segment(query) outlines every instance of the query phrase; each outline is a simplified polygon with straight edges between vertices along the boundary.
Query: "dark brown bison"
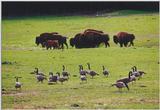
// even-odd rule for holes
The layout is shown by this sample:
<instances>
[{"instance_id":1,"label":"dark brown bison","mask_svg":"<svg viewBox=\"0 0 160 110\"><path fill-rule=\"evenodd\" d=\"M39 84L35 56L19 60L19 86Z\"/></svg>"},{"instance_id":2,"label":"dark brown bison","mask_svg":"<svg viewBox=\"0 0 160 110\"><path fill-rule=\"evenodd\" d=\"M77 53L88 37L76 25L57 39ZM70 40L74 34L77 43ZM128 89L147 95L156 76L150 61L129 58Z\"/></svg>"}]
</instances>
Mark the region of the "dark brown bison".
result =
<instances>
[{"instance_id":1,"label":"dark brown bison","mask_svg":"<svg viewBox=\"0 0 160 110\"><path fill-rule=\"evenodd\" d=\"M84 32L84 34L88 32L92 32L90 31L94 32L103 33L103 31L92 29L86 29Z\"/></svg>"},{"instance_id":2,"label":"dark brown bison","mask_svg":"<svg viewBox=\"0 0 160 110\"><path fill-rule=\"evenodd\" d=\"M38 45L41 44L43 48L45 46L43 45L45 41L46 42L48 40L58 40L58 42L62 49L64 48L64 44L63 46L64 43L68 49L67 39L68 38L61 35L57 34L59 33L53 32L55 33L51 32L53 33L43 33L39 35L41 36L36 37L36 41L34 42Z\"/></svg>"},{"instance_id":3,"label":"dark brown bison","mask_svg":"<svg viewBox=\"0 0 160 110\"><path fill-rule=\"evenodd\" d=\"M52 48L55 49L59 49L60 48L59 45L58 40L46 40L48 41L44 42L43 46L44 45L48 51L49 47L51 50Z\"/></svg>"},{"instance_id":4,"label":"dark brown bison","mask_svg":"<svg viewBox=\"0 0 160 110\"><path fill-rule=\"evenodd\" d=\"M74 45L76 48L91 48L100 47L98 46L102 43L105 43L106 48L108 46L110 46L108 42L109 41L109 37L108 34L105 34L94 31L87 31L84 33L79 33L75 35L75 37L70 39L70 44L73 48Z\"/></svg>"},{"instance_id":5,"label":"dark brown bison","mask_svg":"<svg viewBox=\"0 0 160 110\"><path fill-rule=\"evenodd\" d=\"M118 34L113 36L113 40L115 44L118 44L119 43L121 48L122 46L123 48L123 44L126 48L127 47L129 42L130 42L129 46L132 46L130 45L134 46L133 39L134 41L135 37L134 34L130 34L126 32L119 32Z\"/></svg>"}]
</instances>

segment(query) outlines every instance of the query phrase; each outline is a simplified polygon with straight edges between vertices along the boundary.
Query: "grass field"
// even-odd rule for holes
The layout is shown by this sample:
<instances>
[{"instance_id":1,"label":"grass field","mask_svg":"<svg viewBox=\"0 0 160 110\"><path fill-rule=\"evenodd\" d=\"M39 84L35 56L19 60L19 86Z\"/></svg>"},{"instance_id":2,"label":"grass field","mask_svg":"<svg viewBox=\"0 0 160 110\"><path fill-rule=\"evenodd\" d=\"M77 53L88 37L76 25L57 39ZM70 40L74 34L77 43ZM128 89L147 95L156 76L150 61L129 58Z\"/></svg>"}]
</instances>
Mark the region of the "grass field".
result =
<instances>
[{"instance_id":1,"label":"grass field","mask_svg":"<svg viewBox=\"0 0 160 110\"><path fill-rule=\"evenodd\" d=\"M143 13L128 11L122 11L120 15L115 13L101 17L89 16L66 16L56 17L54 16L13 18L2 20L2 62L7 61L12 62L12 64L2 64L2 88L6 90L2 95L2 109L10 108L15 109L28 109L26 108L35 109L41 108L44 109L67 109L78 108L82 109L86 108L97 109L112 109L116 108L123 109L135 108L142 109L159 109L159 64L158 66L159 58L159 13ZM77 49L70 47L64 50L48 50L35 46L35 37L44 32L57 32L70 38L73 37L77 33L81 32L88 28L90 28L102 30L110 35L110 40L111 48L105 48L102 44L100 48L82 49ZM63 63L66 67L67 71L69 71L71 75L70 80L62 85L60 84L48 85L46 80L43 84L36 82L35 75L30 74L36 66L47 75L51 71L55 73L57 71L61 72ZM130 90L129 92L126 88L121 91L114 87L110 87L116 80L122 77L126 77L128 73L135 64L140 70L144 70L146 73L142 79L133 84L129 84ZM126 31L135 34L136 38L134 47L125 48L121 48L113 43L112 36L120 31ZM92 79L88 76L88 82L85 84L80 84L78 65L82 63L87 70L87 62L91 62L91 68L101 74ZM16 91L14 87L15 83L14 76L23 76L20 80L23 84L22 91ZM110 76L107 78L102 75L102 64L110 71ZM77 77L73 77L73 75L78 75Z\"/></svg>"}]
</instances>

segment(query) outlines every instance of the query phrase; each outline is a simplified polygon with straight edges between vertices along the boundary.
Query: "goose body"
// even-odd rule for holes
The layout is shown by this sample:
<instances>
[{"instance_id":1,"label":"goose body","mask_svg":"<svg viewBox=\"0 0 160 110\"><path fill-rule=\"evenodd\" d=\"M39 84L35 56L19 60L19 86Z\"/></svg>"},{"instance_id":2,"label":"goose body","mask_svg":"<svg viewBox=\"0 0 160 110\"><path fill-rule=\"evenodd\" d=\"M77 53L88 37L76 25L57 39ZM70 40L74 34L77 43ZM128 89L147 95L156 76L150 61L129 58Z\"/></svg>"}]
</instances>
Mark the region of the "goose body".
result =
<instances>
[{"instance_id":1,"label":"goose body","mask_svg":"<svg viewBox=\"0 0 160 110\"><path fill-rule=\"evenodd\" d=\"M15 87L17 90L18 88L21 89L22 85L23 84L18 81L19 79L20 78L22 77L15 77L16 78Z\"/></svg>"},{"instance_id":2,"label":"goose body","mask_svg":"<svg viewBox=\"0 0 160 110\"><path fill-rule=\"evenodd\" d=\"M97 75L99 74L94 71L90 71L90 73L89 73L92 78Z\"/></svg>"},{"instance_id":3,"label":"goose body","mask_svg":"<svg viewBox=\"0 0 160 110\"><path fill-rule=\"evenodd\" d=\"M85 81L87 81L87 79L85 75L81 75L80 78L82 82Z\"/></svg>"},{"instance_id":4,"label":"goose body","mask_svg":"<svg viewBox=\"0 0 160 110\"><path fill-rule=\"evenodd\" d=\"M132 74L132 72L131 70L128 74L128 77L122 78L116 81L117 82L123 82L129 91L129 88L128 83L129 83L135 80L134 78L136 78L130 74Z\"/></svg>"},{"instance_id":5,"label":"goose body","mask_svg":"<svg viewBox=\"0 0 160 110\"><path fill-rule=\"evenodd\" d=\"M109 73L108 70L106 70L104 66L102 66L103 68L103 75L108 77Z\"/></svg>"},{"instance_id":6,"label":"goose body","mask_svg":"<svg viewBox=\"0 0 160 110\"><path fill-rule=\"evenodd\" d=\"M68 80L68 78L61 76L63 77L60 77L60 73L59 72L55 73L58 74L58 78L57 78L59 82L61 82L62 85L63 83L64 82Z\"/></svg>"},{"instance_id":7,"label":"goose body","mask_svg":"<svg viewBox=\"0 0 160 110\"><path fill-rule=\"evenodd\" d=\"M131 72L132 74L131 70L128 75L128 77L122 78L116 81L117 82L122 82L127 84L127 83L131 82Z\"/></svg>"},{"instance_id":8,"label":"goose body","mask_svg":"<svg viewBox=\"0 0 160 110\"><path fill-rule=\"evenodd\" d=\"M21 88L22 84L20 82L16 82L15 86L16 90L17 88Z\"/></svg>"},{"instance_id":9,"label":"goose body","mask_svg":"<svg viewBox=\"0 0 160 110\"><path fill-rule=\"evenodd\" d=\"M65 77L69 78L69 74L70 76L69 72L65 71L65 66L63 64L63 67L62 76Z\"/></svg>"},{"instance_id":10,"label":"goose body","mask_svg":"<svg viewBox=\"0 0 160 110\"><path fill-rule=\"evenodd\" d=\"M134 76L139 78L139 79L144 75L142 74L147 74L143 71L137 71L137 67L135 66L133 66L132 69L133 70L131 75L135 75Z\"/></svg>"},{"instance_id":11,"label":"goose body","mask_svg":"<svg viewBox=\"0 0 160 110\"><path fill-rule=\"evenodd\" d=\"M92 70L91 71L90 64L91 63L87 63L89 71L88 75L89 74L93 79L94 76L99 75L98 73Z\"/></svg>"},{"instance_id":12,"label":"goose body","mask_svg":"<svg viewBox=\"0 0 160 110\"><path fill-rule=\"evenodd\" d=\"M48 79L49 84L51 82L56 82L56 84L58 80L58 76L56 74L54 77L53 73L50 73L49 80Z\"/></svg>"},{"instance_id":13,"label":"goose body","mask_svg":"<svg viewBox=\"0 0 160 110\"><path fill-rule=\"evenodd\" d=\"M123 82L117 82L114 84L111 85L113 86L117 86L115 87L119 88L119 90L125 87L128 87L127 88L129 91L128 85ZM127 85L128 86L126 86L126 85Z\"/></svg>"},{"instance_id":14,"label":"goose body","mask_svg":"<svg viewBox=\"0 0 160 110\"><path fill-rule=\"evenodd\" d=\"M46 80L46 77L42 75L38 74L36 74L37 82L41 82L42 83L45 78Z\"/></svg>"}]
</instances>

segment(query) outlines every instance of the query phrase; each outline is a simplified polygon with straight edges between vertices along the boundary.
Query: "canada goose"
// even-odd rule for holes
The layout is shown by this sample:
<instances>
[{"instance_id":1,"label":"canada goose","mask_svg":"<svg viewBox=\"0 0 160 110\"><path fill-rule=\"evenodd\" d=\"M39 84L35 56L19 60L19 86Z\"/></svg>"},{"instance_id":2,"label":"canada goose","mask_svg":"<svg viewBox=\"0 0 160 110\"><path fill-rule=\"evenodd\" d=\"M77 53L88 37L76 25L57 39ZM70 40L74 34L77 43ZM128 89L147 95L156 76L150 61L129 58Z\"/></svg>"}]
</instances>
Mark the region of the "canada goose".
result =
<instances>
[{"instance_id":1,"label":"canada goose","mask_svg":"<svg viewBox=\"0 0 160 110\"><path fill-rule=\"evenodd\" d=\"M134 80L130 78L133 78L131 76L132 72L131 70L128 74L128 77L123 78L116 81L117 82L123 82L126 86L128 89L129 91L129 88L127 84L133 81Z\"/></svg>"},{"instance_id":2,"label":"canada goose","mask_svg":"<svg viewBox=\"0 0 160 110\"><path fill-rule=\"evenodd\" d=\"M137 81L136 80L136 76L131 74L130 75L130 83L131 81L133 85L133 82Z\"/></svg>"},{"instance_id":3,"label":"canada goose","mask_svg":"<svg viewBox=\"0 0 160 110\"><path fill-rule=\"evenodd\" d=\"M83 70L83 66L81 65L79 65L79 71L80 75L85 75L86 76L87 75L87 71L85 70Z\"/></svg>"},{"instance_id":4,"label":"canada goose","mask_svg":"<svg viewBox=\"0 0 160 110\"><path fill-rule=\"evenodd\" d=\"M59 72L55 73L58 74L58 78L57 78L59 82L61 82L62 85L64 81L68 80L68 79L62 76L63 77L60 77L60 73Z\"/></svg>"},{"instance_id":5,"label":"canada goose","mask_svg":"<svg viewBox=\"0 0 160 110\"><path fill-rule=\"evenodd\" d=\"M137 71L138 73L139 71L140 75L141 77L143 74L147 74L143 71L138 70L138 71L137 70L137 68L138 67L134 66L136 72Z\"/></svg>"},{"instance_id":6,"label":"canada goose","mask_svg":"<svg viewBox=\"0 0 160 110\"><path fill-rule=\"evenodd\" d=\"M135 66L133 66L132 69L133 71L131 75L135 75L133 76L138 77L139 80L143 75L143 74L147 74L143 71L137 71L137 67Z\"/></svg>"},{"instance_id":7,"label":"canada goose","mask_svg":"<svg viewBox=\"0 0 160 110\"><path fill-rule=\"evenodd\" d=\"M21 83L17 80L22 77L17 77L16 75L15 79L16 77L15 87L17 91L18 88L21 89L22 83Z\"/></svg>"},{"instance_id":8,"label":"canada goose","mask_svg":"<svg viewBox=\"0 0 160 110\"><path fill-rule=\"evenodd\" d=\"M47 75L43 75L45 74L43 72L39 72L39 69L37 68L35 68L35 73L43 76L45 76Z\"/></svg>"},{"instance_id":9,"label":"canada goose","mask_svg":"<svg viewBox=\"0 0 160 110\"><path fill-rule=\"evenodd\" d=\"M39 82L43 83L44 78L46 80L47 80L45 76L40 74L36 73L37 82Z\"/></svg>"},{"instance_id":10,"label":"canada goose","mask_svg":"<svg viewBox=\"0 0 160 110\"><path fill-rule=\"evenodd\" d=\"M92 70L91 71L90 64L91 63L87 63L89 71L89 74L92 78L92 80L95 75L100 75L98 73Z\"/></svg>"},{"instance_id":11,"label":"canada goose","mask_svg":"<svg viewBox=\"0 0 160 110\"><path fill-rule=\"evenodd\" d=\"M108 77L109 73L105 68L106 67L102 66L103 70L103 75Z\"/></svg>"},{"instance_id":12,"label":"canada goose","mask_svg":"<svg viewBox=\"0 0 160 110\"><path fill-rule=\"evenodd\" d=\"M116 86L116 87L120 89L118 90L120 90L125 87L129 90L128 85L123 82L115 82L117 83L110 85L112 86ZM127 85L127 86L126 87L126 85Z\"/></svg>"},{"instance_id":13,"label":"canada goose","mask_svg":"<svg viewBox=\"0 0 160 110\"><path fill-rule=\"evenodd\" d=\"M83 81L87 82L87 80L86 75L80 75L80 78L83 83Z\"/></svg>"},{"instance_id":14,"label":"canada goose","mask_svg":"<svg viewBox=\"0 0 160 110\"><path fill-rule=\"evenodd\" d=\"M49 77L48 84L54 84L51 82L53 82L57 83L58 79L58 73L57 75L53 75L53 73L51 72L49 72Z\"/></svg>"},{"instance_id":15,"label":"canada goose","mask_svg":"<svg viewBox=\"0 0 160 110\"><path fill-rule=\"evenodd\" d=\"M65 71L65 66L63 64L63 68L62 75L63 77L67 77L69 80L69 74L70 76L69 72Z\"/></svg>"}]
</instances>

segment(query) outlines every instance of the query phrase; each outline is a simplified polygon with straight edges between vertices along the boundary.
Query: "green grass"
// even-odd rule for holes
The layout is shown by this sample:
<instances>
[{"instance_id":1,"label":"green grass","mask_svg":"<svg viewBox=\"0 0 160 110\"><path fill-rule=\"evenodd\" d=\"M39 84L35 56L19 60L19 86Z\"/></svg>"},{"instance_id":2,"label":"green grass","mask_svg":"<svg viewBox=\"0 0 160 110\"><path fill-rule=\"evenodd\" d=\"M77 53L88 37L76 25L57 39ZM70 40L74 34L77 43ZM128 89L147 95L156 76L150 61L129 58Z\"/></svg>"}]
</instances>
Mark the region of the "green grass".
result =
<instances>
[{"instance_id":1,"label":"green grass","mask_svg":"<svg viewBox=\"0 0 160 110\"><path fill-rule=\"evenodd\" d=\"M150 13L148 14L134 14L125 16L97 17L78 16L56 17L52 16L44 17L32 17L8 19L2 20L2 62L4 61L17 62L10 65L2 65L2 88L6 89L5 94L2 94L2 108L27 109L27 108L34 109L38 108L63 109L81 108L82 109L86 108L97 109L115 109L113 108L127 109L131 108L136 109L159 109L159 80L158 49L159 41L158 43L159 30L158 26L159 15ZM90 28L102 30L110 35L110 40L111 48L104 48L103 44L100 48L84 49L75 49L70 47L68 50L46 50L36 46L35 43L35 37L44 32L53 32L55 31L70 38L74 36L76 33L81 32L86 28ZM62 64L66 65L66 69L71 73L71 79L63 84L48 85L46 81L42 84L36 82L35 75L30 74L36 66L47 75L49 71L58 72L56 71L62 72ZM124 89L120 93L116 87L110 87L111 84L121 77L126 77L129 71L134 64L141 70L144 70L147 74L140 80L133 84L129 84L130 90ZM113 43L112 36L120 31L125 31L136 34L135 47L125 48L121 48ZM92 79L89 76L87 84L80 84L78 69L78 65L82 63L87 70L87 62L91 62L91 68L101 74ZM23 84L22 91L15 91L14 85L15 81L14 76L23 76L20 80ZM102 65L104 65L110 70L110 76L106 79L102 74ZM78 103L79 107L73 107L73 105ZM77 77L73 77L73 75L78 75ZM145 86L147 87L140 87Z\"/></svg>"}]
</instances>

